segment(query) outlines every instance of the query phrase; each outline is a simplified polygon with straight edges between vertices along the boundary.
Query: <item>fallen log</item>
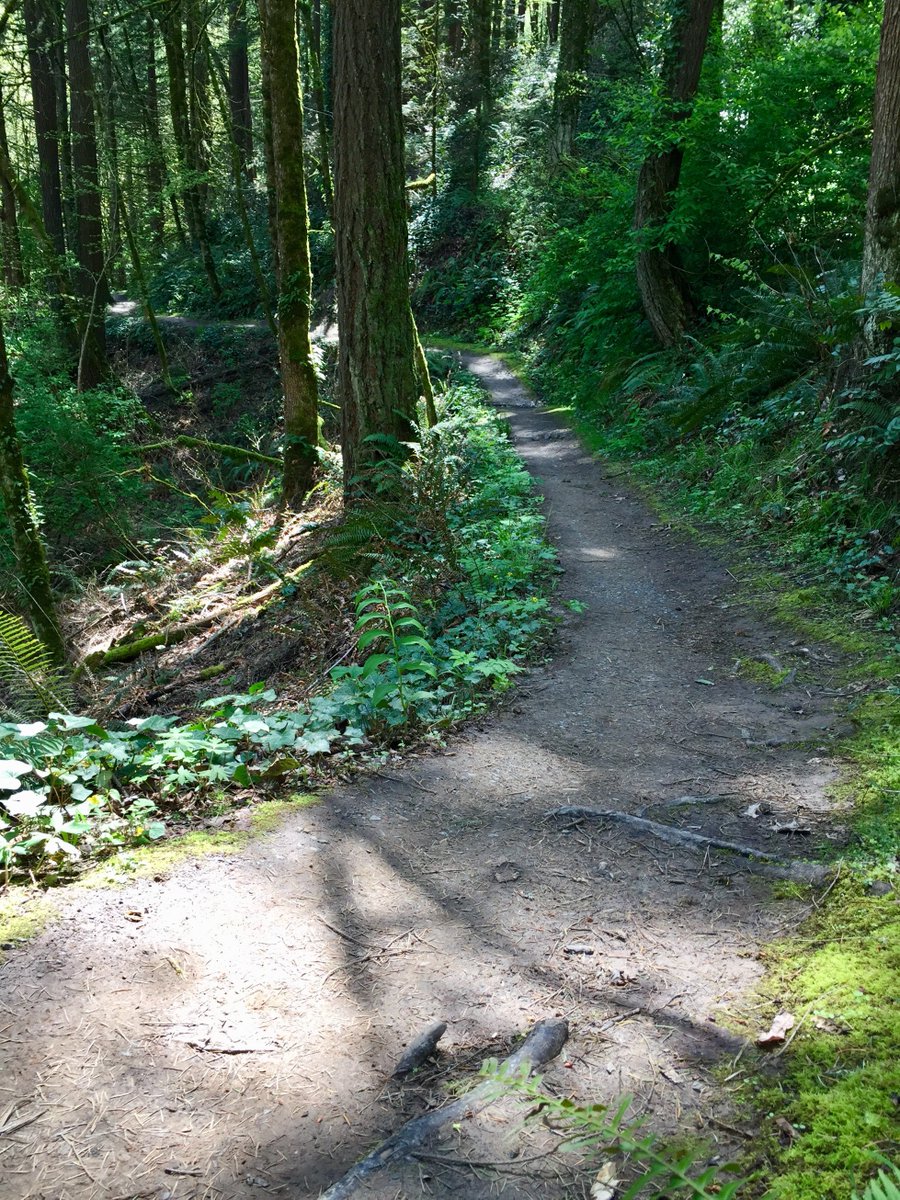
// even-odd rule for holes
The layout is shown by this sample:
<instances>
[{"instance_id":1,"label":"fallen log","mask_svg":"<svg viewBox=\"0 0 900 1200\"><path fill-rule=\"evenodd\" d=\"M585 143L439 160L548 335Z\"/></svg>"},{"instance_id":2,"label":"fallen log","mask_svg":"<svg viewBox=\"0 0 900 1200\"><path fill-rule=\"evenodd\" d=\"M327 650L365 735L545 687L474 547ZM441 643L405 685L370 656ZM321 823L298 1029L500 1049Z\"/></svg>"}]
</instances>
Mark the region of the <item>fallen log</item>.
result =
<instances>
[{"instance_id":1,"label":"fallen log","mask_svg":"<svg viewBox=\"0 0 900 1200\"><path fill-rule=\"evenodd\" d=\"M628 814L615 810L601 810L579 806L564 806L547 812L545 818L564 818L614 821L640 832L644 832L670 845L681 846L694 850L723 850L766 864L776 864L779 874L787 873L810 882L818 882L827 875L827 868L817 864L791 860L772 852L674 827L640 816Z\"/></svg>"},{"instance_id":2,"label":"fallen log","mask_svg":"<svg viewBox=\"0 0 900 1200\"><path fill-rule=\"evenodd\" d=\"M345 1200L372 1175L392 1163L415 1155L418 1149L445 1126L466 1116L480 1112L498 1097L498 1083L518 1075L525 1069L530 1073L544 1065L558 1055L568 1038L568 1023L563 1019L539 1021L519 1048L501 1064L498 1077L487 1079L459 1098L408 1122L356 1164L339 1180L320 1196L320 1200Z\"/></svg>"},{"instance_id":3,"label":"fallen log","mask_svg":"<svg viewBox=\"0 0 900 1200\"><path fill-rule=\"evenodd\" d=\"M258 614L281 590L288 583L292 582L313 565L314 559L309 559L271 584L253 594L239 598L230 604L184 624L171 626L148 634L132 641L114 645L103 651L97 651L85 656L78 668L79 671L130 661L151 650L176 645L219 621L238 614L244 619Z\"/></svg>"},{"instance_id":4,"label":"fallen log","mask_svg":"<svg viewBox=\"0 0 900 1200\"><path fill-rule=\"evenodd\" d=\"M427 1059L433 1055L440 1040L446 1031L447 1027L446 1021L432 1025L409 1045L394 1070L391 1077L395 1079L404 1077L420 1067Z\"/></svg>"}]
</instances>

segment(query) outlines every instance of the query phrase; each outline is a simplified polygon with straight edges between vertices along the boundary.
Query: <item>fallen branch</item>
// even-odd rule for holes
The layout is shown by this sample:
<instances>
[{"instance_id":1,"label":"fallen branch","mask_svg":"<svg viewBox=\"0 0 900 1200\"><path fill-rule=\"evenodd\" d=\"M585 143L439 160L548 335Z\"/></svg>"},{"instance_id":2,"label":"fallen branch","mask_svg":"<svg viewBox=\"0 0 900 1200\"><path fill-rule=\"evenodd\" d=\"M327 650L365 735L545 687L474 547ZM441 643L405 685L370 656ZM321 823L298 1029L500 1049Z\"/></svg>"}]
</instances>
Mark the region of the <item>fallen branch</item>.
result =
<instances>
[{"instance_id":1,"label":"fallen branch","mask_svg":"<svg viewBox=\"0 0 900 1200\"><path fill-rule=\"evenodd\" d=\"M641 832L647 833L668 844L698 850L718 849L727 851L757 861L776 864L780 867L811 881L822 877L826 869L816 864L793 861L771 852L673 827L650 819L613 810L600 810L578 806L564 806L544 814L547 819L555 817L614 821Z\"/></svg>"},{"instance_id":2,"label":"fallen branch","mask_svg":"<svg viewBox=\"0 0 900 1200\"><path fill-rule=\"evenodd\" d=\"M292 582L313 565L314 559L310 559L258 592L239 599L227 606L216 610L196 620L151 633L132 641L115 645L104 651L96 651L83 659L80 669L87 668L94 669L112 664L130 661L150 650L176 645L220 620L239 613L244 616L255 615L288 583Z\"/></svg>"},{"instance_id":3,"label":"fallen branch","mask_svg":"<svg viewBox=\"0 0 900 1200\"><path fill-rule=\"evenodd\" d=\"M239 460L258 462L283 468L283 462L280 458L228 444L222 444L186 435L179 435L159 442L147 443L129 448L129 453L140 454L180 446L204 450Z\"/></svg>"},{"instance_id":4,"label":"fallen branch","mask_svg":"<svg viewBox=\"0 0 900 1200\"><path fill-rule=\"evenodd\" d=\"M440 1040L446 1031L447 1027L447 1022L440 1022L431 1026L410 1044L396 1066L392 1074L393 1079L401 1078L411 1073L423 1064L427 1059L433 1055Z\"/></svg>"},{"instance_id":5,"label":"fallen branch","mask_svg":"<svg viewBox=\"0 0 900 1200\"><path fill-rule=\"evenodd\" d=\"M408 1122L354 1166L338 1181L320 1196L320 1200L345 1200L372 1175L392 1163L413 1156L427 1141L448 1124L479 1112L498 1097L498 1078L486 1080L456 1100ZM543 1020L536 1024L520 1047L509 1056L500 1067L499 1082L520 1074L524 1068L530 1073L544 1065L558 1055L568 1038L568 1023L564 1020Z\"/></svg>"}]
</instances>

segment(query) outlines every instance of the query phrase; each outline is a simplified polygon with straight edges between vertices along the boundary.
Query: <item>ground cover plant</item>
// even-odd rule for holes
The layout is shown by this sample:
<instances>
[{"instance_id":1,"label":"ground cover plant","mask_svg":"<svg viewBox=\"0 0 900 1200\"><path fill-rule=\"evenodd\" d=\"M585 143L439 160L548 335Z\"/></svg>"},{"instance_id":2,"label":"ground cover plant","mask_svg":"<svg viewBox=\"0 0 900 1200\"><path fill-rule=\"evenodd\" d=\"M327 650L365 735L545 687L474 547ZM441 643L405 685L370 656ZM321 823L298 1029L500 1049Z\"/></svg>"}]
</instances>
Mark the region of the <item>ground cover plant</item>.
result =
<instances>
[{"instance_id":1,"label":"ground cover plant","mask_svg":"<svg viewBox=\"0 0 900 1200\"><path fill-rule=\"evenodd\" d=\"M389 746L441 735L503 691L548 631L554 563L530 480L506 440L502 423L485 405L478 386L461 378L439 399L439 423L427 431L406 464L393 471L403 499L361 508L332 536L324 560L357 575L362 562L370 580L357 590L349 660L332 668L320 693L294 709L283 708L275 691L264 684L204 700L193 719L166 714L111 721L80 712L62 712L0 726L2 817L0 864L6 879L39 875L60 878L73 866L122 847L161 839L169 824L178 830L214 798L221 807L230 792L309 784L326 771ZM46 708L58 703L49 686L38 687L33 670L26 678L8 676L15 700Z\"/></svg>"}]
</instances>

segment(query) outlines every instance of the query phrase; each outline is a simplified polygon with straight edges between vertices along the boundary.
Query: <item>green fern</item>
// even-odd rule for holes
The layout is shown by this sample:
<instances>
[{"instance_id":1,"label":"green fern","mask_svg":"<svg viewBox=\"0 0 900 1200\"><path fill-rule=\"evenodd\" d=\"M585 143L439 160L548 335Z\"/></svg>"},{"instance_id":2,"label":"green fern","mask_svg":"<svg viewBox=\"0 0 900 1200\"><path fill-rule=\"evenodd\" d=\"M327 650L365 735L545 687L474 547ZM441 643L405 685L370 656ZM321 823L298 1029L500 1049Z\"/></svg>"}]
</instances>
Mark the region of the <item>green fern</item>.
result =
<instances>
[{"instance_id":1,"label":"green fern","mask_svg":"<svg viewBox=\"0 0 900 1200\"><path fill-rule=\"evenodd\" d=\"M54 664L50 651L31 631L20 616L0 610L0 681L5 687L11 702L6 709L13 718L39 716L51 711L67 711L71 697L68 682L63 672Z\"/></svg>"},{"instance_id":2,"label":"green fern","mask_svg":"<svg viewBox=\"0 0 900 1200\"><path fill-rule=\"evenodd\" d=\"M396 535L398 527L405 514L403 506L383 501L368 503L348 512L344 520L328 537L319 562L335 576L344 577L358 573L360 569L377 561L383 556L386 545L392 542Z\"/></svg>"},{"instance_id":3,"label":"green fern","mask_svg":"<svg viewBox=\"0 0 900 1200\"><path fill-rule=\"evenodd\" d=\"M886 1162L887 1170L879 1170L878 1174L874 1179L870 1180L861 1196L855 1192L853 1200L900 1200L900 1169Z\"/></svg>"}]
</instances>

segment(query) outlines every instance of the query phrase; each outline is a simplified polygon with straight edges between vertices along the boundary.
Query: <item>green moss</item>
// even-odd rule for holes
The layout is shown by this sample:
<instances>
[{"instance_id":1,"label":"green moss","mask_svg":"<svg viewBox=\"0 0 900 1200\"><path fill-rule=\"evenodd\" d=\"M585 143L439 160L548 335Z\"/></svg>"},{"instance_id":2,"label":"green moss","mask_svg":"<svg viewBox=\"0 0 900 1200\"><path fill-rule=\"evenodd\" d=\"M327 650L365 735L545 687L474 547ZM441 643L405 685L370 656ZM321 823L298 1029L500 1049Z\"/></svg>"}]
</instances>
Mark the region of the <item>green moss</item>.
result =
<instances>
[{"instance_id":1,"label":"green moss","mask_svg":"<svg viewBox=\"0 0 900 1200\"><path fill-rule=\"evenodd\" d=\"M43 892L35 887L16 889L0 899L0 945L23 942L38 935L57 913L56 907ZM5 953L0 949L0 964L5 960Z\"/></svg>"},{"instance_id":2,"label":"green moss","mask_svg":"<svg viewBox=\"0 0 900 1200\"><path fill-rule=\"evenodd\" d=\"M771 1137L764 1166L756 1173L755 1183L768 1200L845 1200L869 1173L878 1155L895 1155L900 1148L897 1099L900 1083L897 1049L900 1044L900 906L893 895L879 897L867 894L858 880L847 878L836 887L818 916L791 942L770 949L765 991L777 997L777 1005L804 1014L804 1024L783 1061L783 1074L776 1080L760 1078L750 1081L750 1099L772 1117L785 1117L800 1134L789 1148L781 1148Z\"/></svg>"},{"instance_id":3,"label":"green moss","mask_svg":"<svg viewBox=\"0 0 900 1200\"><path fill-rule=\"evenodd\" d=\"M871 694L862 700L852 714L858 731L841 745L841 750L856 768L841 789L846 799L852 799L855 806L856 857L871 871L882 874L879 865L892 863L900 854L900 693L892 691Z\"/></svg>"},{"instance_id":4,"label":"green moss","mask_svg":"<svg viewBox=\"0 0 900 1200\"><path fill-rule=\"evenodd\" d=\"M124 850L89 870L76 885L80 888L91 889L122 884L137 878L145 878L168 872L187 860L214 854L233 854L243 849L251 839L276 829L284 814L298 807L307 807L317 803L317 797L295 793L288 798L261 802L250 809L250 828L242 830L193 831L148 845Z\"/></svg>"},{"instance_id":5,"label":"green moss","mask_svg":"<svg viewBox=\"0 0 900 1200\"><path fill-rule=\"evenodd\" d=\"M260 802L250 810L250 825L248 829L236 831L193 831L144 846L122 850L112 857L92 867L66 890L66 894L124 885L134 880L166 874L186 861L210 855L238 854L252 840L277 828L285 814L300 807L308 807L318 803L318 797L305 794L293 794L283 799ZM60 911L43 890L31 887L14 887L0 902L0 943L26 941L40 933Z\"/></svg>"},{"instance_id":6,"label":"green moss","mask_svg":"<svg viewBox=\"0 0 900 1200\"><path fill-rule=\"evenodd\" d=\"M770 664L760 659L743 657L737 660L736 667L737 673L748 680L773 688L779 687L787 678L790 673L789 669L777 669Z\"/></svg>"}]
</instances>

